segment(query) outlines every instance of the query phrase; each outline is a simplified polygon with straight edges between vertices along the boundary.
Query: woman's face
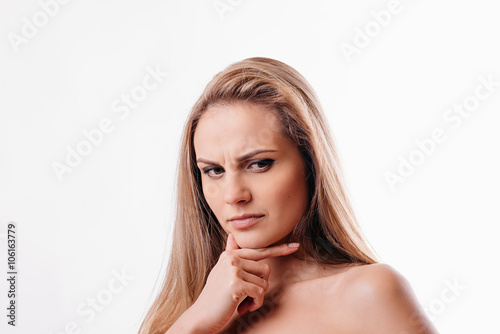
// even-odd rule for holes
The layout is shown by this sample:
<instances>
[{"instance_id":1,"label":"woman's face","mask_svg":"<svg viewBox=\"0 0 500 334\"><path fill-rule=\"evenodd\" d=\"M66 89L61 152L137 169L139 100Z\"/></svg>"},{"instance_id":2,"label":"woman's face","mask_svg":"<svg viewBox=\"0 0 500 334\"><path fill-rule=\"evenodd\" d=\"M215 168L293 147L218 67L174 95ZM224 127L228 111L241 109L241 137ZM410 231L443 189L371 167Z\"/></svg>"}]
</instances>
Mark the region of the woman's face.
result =
<instances>
[{"instance_id":1,"label":"woman's face","mask_svg":"<svg viewBox=\"0 0 500 334\"><path fill-rule=\"evenodd\" d=\"M281 135L277 118L271 110L259 105L244 103L233 104L210 107L201 117L194 134L194 145L198 168L201 172L203 193L208 204L224 230L233 234L240 248L259 248L283 242L296 225L307 207L308 197L304 164L298 149L291 140ZM262 217L243 220L230 220L239 215L251 214Z\"/></svg>"}]
</instances>

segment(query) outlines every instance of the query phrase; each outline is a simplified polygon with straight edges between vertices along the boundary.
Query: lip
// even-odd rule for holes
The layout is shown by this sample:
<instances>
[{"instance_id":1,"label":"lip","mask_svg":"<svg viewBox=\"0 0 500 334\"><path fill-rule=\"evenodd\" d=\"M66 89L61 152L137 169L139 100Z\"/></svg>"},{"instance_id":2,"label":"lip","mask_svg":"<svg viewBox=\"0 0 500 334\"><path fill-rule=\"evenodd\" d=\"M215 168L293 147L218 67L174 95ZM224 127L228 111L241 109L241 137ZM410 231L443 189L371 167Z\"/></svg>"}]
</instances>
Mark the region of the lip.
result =
<instances>
[{"instance_id":1,"label":"lip","mask_svg":"<svg viewBox=\"0 0 500 334\"><path fill-rule=\"evenodd\" d=\"M260 217L265 215L262 214L246 213L244 214L243 214L231 217L230 219L229 217L229 221L235 220L239 220L247 218L256 217Z\"/></svg>"},{"instance_id":2,"label":"lip","mask_svg":"<svg viewBox=\"0 0 500 334\"><path fill-rule=\"evenodd\" d=\"M231 218L229 221L235 228L240 229L247 228L253 225L259 221L260 219L264 217L264 215L248 214L244 214L246 215L243 215Z\"/></svg>"}]
</instances>

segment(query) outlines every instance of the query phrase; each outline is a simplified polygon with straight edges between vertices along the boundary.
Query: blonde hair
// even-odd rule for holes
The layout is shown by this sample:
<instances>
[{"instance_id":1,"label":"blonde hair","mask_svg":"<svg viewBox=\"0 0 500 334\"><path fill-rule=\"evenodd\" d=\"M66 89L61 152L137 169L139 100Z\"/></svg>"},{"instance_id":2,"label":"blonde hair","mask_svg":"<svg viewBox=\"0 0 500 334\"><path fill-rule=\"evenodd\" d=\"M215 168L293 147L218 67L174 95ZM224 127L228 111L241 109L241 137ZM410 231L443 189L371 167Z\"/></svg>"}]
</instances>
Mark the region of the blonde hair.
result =
<instances>
[{"instance_id":1,"label":"blonde hair","mask_svg":"<svg viewBox=\"0 0 500 334\"><path fill-rule=\"evenodd\" d=\"M354 263L369 264L378 262L377 257L365 239L359 227L346 192L341 168L329 128L317 96L305 78L293 68L282 62L270 58L254 57L234 63L219 73L210 81L190 112L183 133L177 179L176 218L173 233L172 247L162 288L148 312L140 328L140 333L158 334L166 332L184 311L194 303L204 287L209 273L224 250L227 236L208 205L202 192L200 172L197 167L193 139L198 120L209 107L217 104L238 103L252 103L267 107L275 113L280 122L282 134L292 140L300 151L306 170L310 202L302 217L288 238L300 243L305 253L323 264L343 264Z\"/></svg>"}]
</instances>

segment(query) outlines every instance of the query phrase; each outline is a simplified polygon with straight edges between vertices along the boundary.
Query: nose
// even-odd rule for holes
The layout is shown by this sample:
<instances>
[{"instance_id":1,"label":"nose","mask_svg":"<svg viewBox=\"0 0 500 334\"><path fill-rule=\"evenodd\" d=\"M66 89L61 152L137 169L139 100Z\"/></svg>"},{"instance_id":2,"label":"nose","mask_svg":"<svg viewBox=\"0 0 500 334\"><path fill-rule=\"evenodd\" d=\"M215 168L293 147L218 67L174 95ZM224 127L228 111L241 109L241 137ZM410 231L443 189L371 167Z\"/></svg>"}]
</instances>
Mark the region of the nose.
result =
<instances>
[{"instance_id":1,"label":"nose","mask_svg":"<svg viewBox=\"0 0 500 334\"><path fill-rule=\"evenodd\" d=\"M245 203L251 200L251 194L250 190L247 186L239 173L227 173L226 181L224 187L225 187L224 192L224 199L227 204L231 205Z\"/></svg>"}]
</instances>

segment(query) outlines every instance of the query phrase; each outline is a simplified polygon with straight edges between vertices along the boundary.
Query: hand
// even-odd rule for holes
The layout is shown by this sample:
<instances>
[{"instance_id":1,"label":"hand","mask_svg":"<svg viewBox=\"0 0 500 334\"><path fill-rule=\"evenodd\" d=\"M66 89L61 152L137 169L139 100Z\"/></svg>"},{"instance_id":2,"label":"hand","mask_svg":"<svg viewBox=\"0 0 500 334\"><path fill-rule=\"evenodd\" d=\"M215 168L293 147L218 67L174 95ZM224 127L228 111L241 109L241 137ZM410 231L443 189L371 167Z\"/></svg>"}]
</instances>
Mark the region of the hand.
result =
<instances>
[{"instance_id":1,"label":"hand","mask_svg":"<svg viewBox=\"0 0 500 334\"><path fill-rule=\"evenodd\" d=\"M229 233L225 250L220 256L218 261L209 274L207 281L200 295L192 307L203 320L203 328L207 328L209 333L215 333L229 321L237 307L239 316L248 311L254 311L261 307L264 301L264 295L269 287L270 268L268 264L257 262L263 259L273 257L288 255L296 251L298 247L290 247L286 244L279 245L266 248L252 249L240 249L233 235Z\"/></svg>"}]
</instances>

